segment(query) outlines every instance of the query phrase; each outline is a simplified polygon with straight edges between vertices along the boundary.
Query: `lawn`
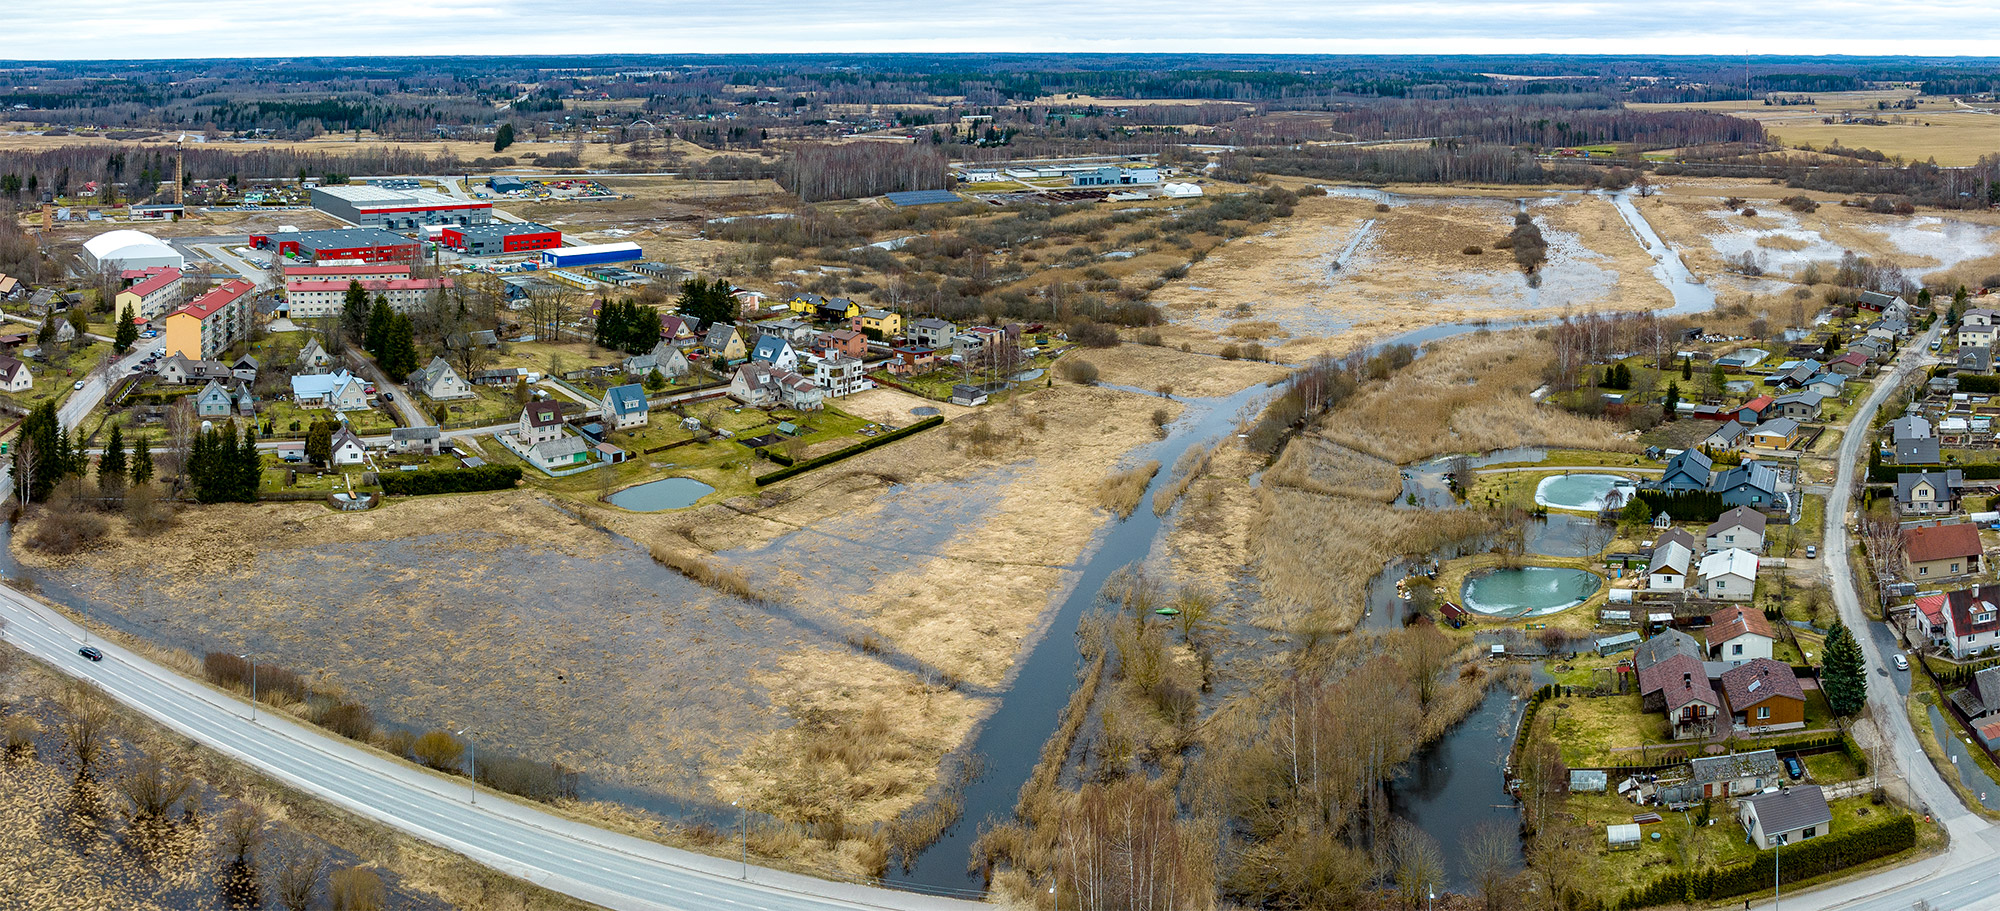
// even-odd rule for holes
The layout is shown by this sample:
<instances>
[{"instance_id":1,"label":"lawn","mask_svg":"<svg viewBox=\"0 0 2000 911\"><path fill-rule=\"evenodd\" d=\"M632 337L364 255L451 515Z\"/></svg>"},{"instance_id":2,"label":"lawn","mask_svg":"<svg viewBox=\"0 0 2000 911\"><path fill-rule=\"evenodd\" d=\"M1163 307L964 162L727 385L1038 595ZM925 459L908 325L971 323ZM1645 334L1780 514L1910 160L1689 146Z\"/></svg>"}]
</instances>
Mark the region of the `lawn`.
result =
<instances>
[{"instance_id":1,"label":"lawn","mask_svg":"<svg viewBox=\"0 0 2000 911\"><path fill-rule=\"evenodd\" d=\"M1717 817L1713 825L1692 825L1700 813L1699 808L1678 812L1639 807L1615 794L1576 794L1569 797L1566 805L1577 820L1591 827L1602 840L1606 825L1630 824L1635 813L1658 811L1664 821L1643 825L1641 845L1635 850L1601 850L1598 859L1598 895L1608 900L1678 870L1695 858L1710 867L1722 867L1750 860L1755 856L1726 807L1719 804L1711 810ZM1661 836L1657 843L1652 837L1656 832Z\"/></svg>"},{"instance_id":2,"label":"lawn","mask_svg":"<svg viewBox=\"0 0 2000 911\"><path fill-rule=\"evenodd\" d=\"M1613 748L1662 743L1670 739L1663 714L1643 712L1641 697L1633 693L1620 696L1591 697L1577 696L1557 698L1546 703L1538 714L1538 720L1545 719L1561 750L1564 762L1572 766L1599 766L1638 760L1637 752L1619 753Z\"/></svg>"},{"instance_id":3,"label":"lawn","mask_svg":"<svg viewBox=\"0 0 2000 911\"><path fill-rule=\"evenodd\" d=\"M444 423L449 426L482 426L502 423L517 419L523 407L516 403L512 388L488 386L473 386L474 398L436 402L420 396L416 400L422 410L435 419L435 409L442 404L446 411Z\"/></svg>"},{"instance_id":4,"label":"lawn","mask_svg":"<svg viewBox=\"0 0 2000 911\"><path fill-rule=\"evenodd\" d=\"M59 407L73 391L73 383L85 375L98 361L110 351L110 344L95 342L82 346L73 346L66 356L48 363L33 359L26 361L33 380L33 386L23 393L9 395L12 399L24 407L32 408L45 402L54 401Z\"/></svg>"},{"instance_id":5,"label":"lawn","mask_svg":"<svg viewBox=\"0 0 2000 911\"><path fill-rule=\"evenodd\" d=\"M295 403L283 401L269 401L261 404L261 418L269 423L273 429L272 438L302 439L314 421L335 419L335 413L328 409L299 407ZM385 434L398 425L388 413L371 408L343 413L348 424L356 433L364 436ZM292 422L297 422L299 429L295 432L291 428Z\"/></svg>"},{"instance_id":6,"label":"lawn","mask_svg":"<svg viewBox=\"0 0 2000 911\"><path fill-rule=\"evenodd\" d=\"M1844 752L1832 752L1804 757L1804 763L1810 780L1819 784L1831 784L1850 780L1861 777L1861 771L1857 763Z\"/></svg>"},{"instance_id":7,"label":"lawn","mask_svg":"<svg viewBox=\"0 0 2000 911\"><path fill-rule=\"evenodd\" d=\"M293 492L329 493L347 489L346 476L351 475L355 491L372 489L361 483L364 469L359 466L344 466L337 468L316 469L302 463L296 466L283 463L273 455L267 454L264 460L265 466L260 483L260 493Z\"/></svg>"}]
</instances>

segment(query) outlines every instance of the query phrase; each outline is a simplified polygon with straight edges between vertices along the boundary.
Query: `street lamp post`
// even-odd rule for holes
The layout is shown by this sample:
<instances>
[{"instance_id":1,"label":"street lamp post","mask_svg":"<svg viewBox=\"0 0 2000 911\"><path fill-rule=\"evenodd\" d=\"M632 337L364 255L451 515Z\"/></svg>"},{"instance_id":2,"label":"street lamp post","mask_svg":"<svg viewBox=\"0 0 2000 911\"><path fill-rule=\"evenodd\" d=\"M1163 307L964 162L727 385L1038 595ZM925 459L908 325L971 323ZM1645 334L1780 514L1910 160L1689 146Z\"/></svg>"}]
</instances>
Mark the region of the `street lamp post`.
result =
<instances>
[{"instance_id":1,"label":"street lamp post","mask_svg":"<svg viewBox=\"0 0 2000 911\"><path fill-rule=\"evenodd\" d=\"M468 729L462 729L457 732L458 736L465 737L468 748L468 758L470 802L476 805L476 795L477 791L476 778L476 744L471 738L466 736Z\"/></svg>"},{"instance_id":2,"label":"street lamp post","mask_svg":"<svg viewBox=\"0 0 2000 911\"><path fill-rule=\"evenodd\" d=\"M732 807L739 808L739 832L741 843L742 879L747 881L747 808L742 807L738 801L732 801Z\"/></svg>"},{"instance_id":3,"label":"street lamp post","mask_svg":"<svg viewBox=\"0 0 2000 911\"><path fill-rule=\"evenodd\" d=\"M1782 836L1773 841L1774 865L1774 873L1773 878L1774 884L1773 911L1778 911L1780 895L1780 849L1785 842Z\"/></svg>"},{"instance_id":4,"label":"street lamp post","mask_svg":"<svg viewBox=\"0 0 2000 911\"><path fill-rule=\"evenodd\" d=\"M1056 885L1052 884L1049 889L1049 893L1052 897L1055 911L1060 911L1060 900Z\"/></svg>"},{"instance_id":5,"label":"street lamp post","mask_svg":"<svg viewBox=\"0 0 2000 911\"><path fill-rule=\"evenodd\" d=\"M246 654L238 655L238 657L249 662L252 673L252 686L251 719L254 723L256 719L257 703L257 688L256 665L255 661Z\"/></svg>"},{"instance_id":6,"label":"street lamp post","mask_svg":"<svg viewBox=\"0 0 2000 911\"><path fill-rule=\"evenodd\" d=\"M1427 884L1427 911L1431 911L1436 897L1435 892L1435 884Z\"/></svg>"}]
</instances>

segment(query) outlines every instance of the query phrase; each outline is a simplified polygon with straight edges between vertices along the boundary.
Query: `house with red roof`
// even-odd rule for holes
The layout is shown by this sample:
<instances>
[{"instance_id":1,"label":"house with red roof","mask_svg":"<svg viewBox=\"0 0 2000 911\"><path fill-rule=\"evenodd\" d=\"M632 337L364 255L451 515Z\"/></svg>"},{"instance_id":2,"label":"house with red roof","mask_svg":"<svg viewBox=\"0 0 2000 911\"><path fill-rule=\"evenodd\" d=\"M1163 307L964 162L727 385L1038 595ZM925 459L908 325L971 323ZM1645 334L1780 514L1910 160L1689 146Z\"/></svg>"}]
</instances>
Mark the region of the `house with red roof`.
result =
<instances>
[{"instance_id":1,"label":"house with red roof","mask_svg":"<svg viewBox=\"0 0 2000 911\"><path fill-rule=\"evenodd\" d=\"M1711 686L1703 662L1698 658L1684 654L1675 654L1638 671L1643 710L1665 713L1674 739L1704 737L1715 733L1720 719L1725 718L1724 704Z\"/></svg>"},{"instance_id":2,"label":"house with red roof","mask_svg":"<svg viewBox=\"0 0 2000 911\"><path fill-rule=\"evenodd\" d=\"M1909 578L1921 585L1926 582L1980 573L1983 546L1976 527L1968 523L1906 528L1901 532Z\"/></svg>"},{"instance_id":3,"label":"house with red roof","mask_svg":"<svg viewBox=\"0 0 2000 911\"><path fill-rule=\"evenodd\" d=\"M1772 658L1774 640L1773 629L1761 611L1742 605L1735 605L1717 612L1710 617L1710 625L1705 633L1706 650L1710 659L1727 663L1734 666L1758 659Z\"/></svg>"},{"instance_id":4,"label":"house with red roof","mask_svg":"<svg viewBox=\"0 0 2000 911\"><path fill-rule=\"evenodd\" d=\"M1942 602L1938 607L1939 621L1936 639L1948 642L1954 657L1961 659L1988 651L2000 645L2000 602L2000 589L1975 587L1947 592L1936 598Z\"/></svg>"},{"instance_id":5,"label":"house with red roof","mask_svg":"<svg viewBox=\"0 0 2000 911\"><path fill-rule=\"evenodd\" d=\"M1783 731L1803 728L1805 723L1805 699L1803 690L1790 666L1769 658L1757 658L1723 672L1719 682L1733 726L1738 730L1757 732Z\"/></svg>"}]
</instances>

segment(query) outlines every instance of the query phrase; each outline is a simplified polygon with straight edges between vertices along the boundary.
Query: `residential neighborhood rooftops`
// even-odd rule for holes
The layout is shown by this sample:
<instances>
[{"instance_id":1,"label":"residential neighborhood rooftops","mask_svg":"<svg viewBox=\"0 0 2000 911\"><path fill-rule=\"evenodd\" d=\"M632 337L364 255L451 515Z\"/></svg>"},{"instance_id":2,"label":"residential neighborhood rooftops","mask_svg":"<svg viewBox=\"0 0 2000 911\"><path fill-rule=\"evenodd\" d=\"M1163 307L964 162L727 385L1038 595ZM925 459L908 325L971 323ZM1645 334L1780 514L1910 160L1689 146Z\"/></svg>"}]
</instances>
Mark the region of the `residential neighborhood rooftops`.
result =
<instances>
[{"instance_id":1,"label":"residential neighborhood rooftops","mask_svg":"<svg viewBox=\"0 0 2000 911\"><path fill-rule=\"evenodd\" d=\"M1747 551L1739 548L1729 548L1705 555L1699 565L1699 572L1704 578L1727 574L1755 578L1758 564L1757 556Z\"/></svg>"},{"instance_id":2,"label":"residential neighborhood rooftops","mask_svg":"<svg viewBox=\"0 0 2000 911\"><path fill-rule=\"evenodd\" d=\"M564 423L562 407L558 404L553 402L532 402L524 406L524 415L531 427L542 428Z\"/></svg>"},{"instance_id":3,"label":"residential neighborhood rooftops","mask_svg":"<svg viewBox=\"0 0 2000 911\"><path fill-rule=\"evenodd\" d=\"M1954 557L1967 557L1982 554L1983 547L1976 527L1970 524L1960 523L1943 525L1906 528L1902 532L1906 557L1911 563L1924 563Z\"/></svg>"},{"instance_id":4,"label":"residential neighborhood rooftops","mask_svg":"<svg viewBox=\"0 0 2000 911\"><path fill-rule=\"evenodd\" d=\"M169 267L156 270L146 270L151 274L126 289L131 293L143 297L170 285L182 277L182 273L178 270Z\"/></svg>"},{"instance_id":5,"label":"residential neighborhood rooftops","mask_svg":"<svg viewBox=\"0 0 2000 911\"><path fill-rule=\"evenodd\" d=\"M191 315L199 319L205 319L254 290L254 286L249 282L241 280L230 280L220 285L178 309L173 313Z\"/></svg>"},{"instance_id":6,"label":"residential neighborhood rooftops","mask_svg":"<svg viewBox=\"0 0 2000 911\"><path fill-rule=\"evenodd\" d=\"M1674 629L1667 629L1641 642L1635 649L1635 663L1643 676L1645 670L1671 657L1679 655L1699 660L1702 653L1701 645L1690 634Z\"/></svg>"},{"instance_id":7,"label":"residential neighborhood rooftops","mask_svg":"<svg viewBox=\"0 0 2000 911\"><path fill-rule=\"evenodd\" d=\"M1716 521L1705 528L1705 535L1713 536L1734 527L1742 527L1759 535L1764 534L1768 521L1762 513L1745 506L1737 506L1721 514Z\"/></svg>"},{"instance_id":8,"label":"residential neighborhood rooftops","mask_svg":"<svg viewBox=\"0 0 2000 911\"><path fill-rule=\"evenodd\" d=\"M1698 757L1690 761L1692 782L1699 785L1749 778L1776 778L1782 776L1783 768L1775 750L1766 750L1711 756Z\"/></svg>"},{"instance_id":9,"label":"residential neighborhood rooftops","mask_svg":"<svg viewBox=\"0 0 2000 911\"><path fill-rule=\"evenodd\" d=\"M643 386L635 383L613 387L606 392L606 401L614 414L632 414L645 412L648 408L648 402Z\"/></svg>"}]
</instances>

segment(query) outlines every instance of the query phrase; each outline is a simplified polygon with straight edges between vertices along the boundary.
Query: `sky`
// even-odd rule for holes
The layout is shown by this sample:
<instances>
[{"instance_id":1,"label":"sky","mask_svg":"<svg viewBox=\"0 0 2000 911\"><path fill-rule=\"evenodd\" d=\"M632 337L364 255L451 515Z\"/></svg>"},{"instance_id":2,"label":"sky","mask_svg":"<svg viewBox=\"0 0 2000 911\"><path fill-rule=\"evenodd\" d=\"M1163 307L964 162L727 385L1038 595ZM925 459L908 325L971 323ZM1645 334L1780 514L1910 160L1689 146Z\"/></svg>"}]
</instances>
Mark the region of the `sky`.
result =
<instances>
[{"instance_id":1,"label":"sky","mask_svg":"<svg viewBox=\"0 0 2000 911\"><path fill-rule=\"evenodd\" d=\"M804 0L607 0L598 3L557 0L88 0L9 0L4 5L8 38L0 56L16 58L129 58L477 54L888 52L1452 53L1797 54L1984 56L1996 53L1990 36L2000 31L2000 4L1989 0L1878 0L1243 0L1149 0L1139 3L1094 3L1075 0Z\"/></svg>"}]
</instances>

